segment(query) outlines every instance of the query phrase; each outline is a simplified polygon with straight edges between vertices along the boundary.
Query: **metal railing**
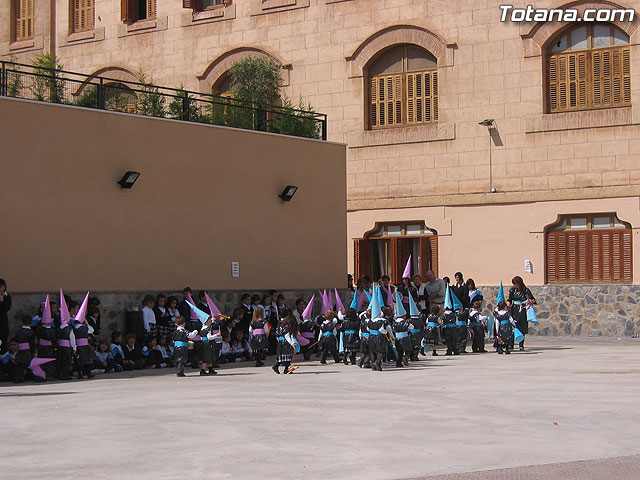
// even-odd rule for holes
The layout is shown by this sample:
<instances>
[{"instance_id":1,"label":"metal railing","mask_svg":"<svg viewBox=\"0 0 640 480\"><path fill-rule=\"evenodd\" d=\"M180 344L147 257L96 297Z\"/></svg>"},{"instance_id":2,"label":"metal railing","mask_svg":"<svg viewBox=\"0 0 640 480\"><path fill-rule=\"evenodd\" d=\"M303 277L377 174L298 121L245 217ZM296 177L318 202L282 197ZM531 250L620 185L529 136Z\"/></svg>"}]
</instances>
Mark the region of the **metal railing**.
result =
<instances>
[{"instance_id":1,"label":"metal railing","mask_svg":"<svg viewBox=\"0 0 640 480\"><path fill-rule=\"evenodd\" d=\"M177 88L164 87L148 83L135 82L99 76L91 76L68 71L4 61L0 61L0 96L4 96L148 116L166 118L192 122L276 133L307 138L327 140L327 118L325 114L291 108L286 106L263 105L218 95L201 93Z\"/></svg>"}]
</instances>

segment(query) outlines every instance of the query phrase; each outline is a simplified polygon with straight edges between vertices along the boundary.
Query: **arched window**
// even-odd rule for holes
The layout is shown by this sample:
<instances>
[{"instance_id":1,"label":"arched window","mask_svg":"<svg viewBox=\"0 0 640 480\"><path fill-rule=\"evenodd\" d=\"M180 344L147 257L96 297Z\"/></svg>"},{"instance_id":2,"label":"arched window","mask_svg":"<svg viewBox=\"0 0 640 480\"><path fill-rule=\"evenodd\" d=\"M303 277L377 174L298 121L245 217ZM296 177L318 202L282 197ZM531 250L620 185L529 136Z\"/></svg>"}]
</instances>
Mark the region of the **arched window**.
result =
<instances>
[{"instance_id":1,"label":"arched window","mask_svg":"<svg viewBox=\"0 0 640 480\"><path fill-rule=\"evenodd\" d=\"M546 283L632 283L632 230L630 225L618 219L615 213L594 213L596 214L563 216L554 224L547 228L546 239Z\"/></svg>"},{"instance_id":2,"label":"arched window","mask_svg":"<svg viewBox=\"0 0 640 480\"><path fill-rule=\"evenodd\" d=\"M368 68L369 88L369 125L371 129L397 126L422 124L437 121L438 113L437 59L426 50L415 45L400 45L385 51L378 56Z\"/></svg>"},{"instance_id":3,"label":"arched window","mask_svg":"<svg viewBox=\"0 0 640 480\"><path fill-rule=\"evenodd\" d=\"M628 35L618 28L609 24L599 24L587 25L583 24L564 32L554 39L547 48L547 69L548 111L551 113L627 106L631 104L630 48Z\"/></svg>"},{"instance_id":4,"label":"arched window","mask_svg":"<svg viewBox=\"0 0 640 480\"><path fill-rule=\"evenodd\" d=\"M417 221L413 222L377 224L373 231L366 233L363 239L354 239L354 273L356 279L366 275L378 280L382 275L390 275L392 283L399 283L407 261L410 255L412 259L412 273L420 273L423 277L427 270L433 270L437 275L437 232L427 227L424 222Z\"/></svg>"},{"instance_id":5,"label":"arched window","mask_svg":"<svg viewBox=\"0 0 640 480\"><path fill-rule=\"evenodd\" d=\"M138 101L136 93L129 87L123 83L115 82L110 82L105 84L105 109L113 111L116 111L128 113L137 113L137 103Z\"/></svg>"}]
</instances>

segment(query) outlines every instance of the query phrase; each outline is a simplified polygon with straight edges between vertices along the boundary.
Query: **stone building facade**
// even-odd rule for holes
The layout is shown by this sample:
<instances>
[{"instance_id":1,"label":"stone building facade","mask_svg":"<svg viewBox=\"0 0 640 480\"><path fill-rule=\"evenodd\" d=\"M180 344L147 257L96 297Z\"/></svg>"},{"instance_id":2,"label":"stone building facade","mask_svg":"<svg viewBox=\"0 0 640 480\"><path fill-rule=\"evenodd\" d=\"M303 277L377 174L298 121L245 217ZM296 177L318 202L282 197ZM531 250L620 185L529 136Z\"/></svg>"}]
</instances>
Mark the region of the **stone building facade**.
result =
<instances>
[{"instance_id":1,"label":"stone building facade","mask_svg":"<svg viewBox=\"0 0 640 480\"><path fill-rule=\"evenodd\" d=\"M373 276L389 273L395 281L411 254L414 273L433 268L443 277L461 269L479 284L496 285L518 274L529 284L638 284L640 266L637 236L640 225L640 82L639 18L617 16L595 26L577 22L501 22L500 2L489 0L392 0L380 3L367 0L94 0L70 1L25 0L34 10L31 37L17 38L12 5L26 2L15 0L0 5L0 56L27 62L38 53L54 51L68 70L133 81L141 71L156 84L206 91L223 83L229 68L236 60L253 55L272 57L283 65L283 91L295 101L300 97L328 116L328 140L347 143L348 271ZM536 7L577 9L581 16L587 8L634 9L640 1L608 2L541 0ZM89 17L79 18L73 10L78 4ZM517 1L514 7L525 7L527 2Z\"/></svg>"}]
</instances>

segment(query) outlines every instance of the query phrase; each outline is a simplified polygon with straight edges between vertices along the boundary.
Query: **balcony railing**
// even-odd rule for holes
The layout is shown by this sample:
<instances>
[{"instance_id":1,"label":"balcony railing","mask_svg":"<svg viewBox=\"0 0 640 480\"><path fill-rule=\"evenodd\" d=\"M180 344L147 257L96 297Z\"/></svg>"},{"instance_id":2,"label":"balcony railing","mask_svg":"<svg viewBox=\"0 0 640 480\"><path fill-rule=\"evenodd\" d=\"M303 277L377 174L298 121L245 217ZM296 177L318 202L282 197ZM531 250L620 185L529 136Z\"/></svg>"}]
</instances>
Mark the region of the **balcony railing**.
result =
<instances>
[{"instance_id":1,"label":"balcony railing","mask_svg":"<svg viewBox=\"0 0 640 480\"><path fill-rule=\"evenodd\" d=\"M327 136L327 115L286 107L257 104L228 97L117 79L98 76L90 76L78 73L11 62L1 61L0 80L0 96L5 96L147 116L167 118L198 123L224 126L326 140Z\"/></svg>"}]
</instances>

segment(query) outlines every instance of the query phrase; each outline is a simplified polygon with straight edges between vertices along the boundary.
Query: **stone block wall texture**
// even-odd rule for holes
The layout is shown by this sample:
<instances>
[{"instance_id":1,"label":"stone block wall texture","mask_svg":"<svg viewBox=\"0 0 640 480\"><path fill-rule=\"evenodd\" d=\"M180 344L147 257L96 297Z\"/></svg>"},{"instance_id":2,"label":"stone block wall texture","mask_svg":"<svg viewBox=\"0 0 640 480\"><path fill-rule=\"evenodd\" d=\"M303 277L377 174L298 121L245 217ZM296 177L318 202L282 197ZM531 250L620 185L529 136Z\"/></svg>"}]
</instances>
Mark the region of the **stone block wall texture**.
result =
<instances>
[{"instance_id":1,"label":"stone block wall texture","mask_svg":"<svg viewBox=\"0 0 640 480\"><path fill-rule=\"evenodd\" d=\"M95 32L78 36L69 31L69 0L56 2L56 31L51 35L49 1L36 0L35 41L13 46L10 41L9 2L0 2L0 58L30 62L35 55L54 49L67 70L133 80L139 72L161 85L204 91L221 80L233 60L251 54L268 55L285 65L283 92L296 101L300 98L328 116L328 139L349 144L347 172L348 198L353 210L372 207L374 200L387 199L394 201L414 198L436 205L446 196L462 205L470 196L488 192L492 175L494 188L505 194L526 191L530 201L543 192L564 199L583 188L607 190L608 197L631 194L625 188L640 182L637 150L640 145L639 87L640 83L640 19L616 24L630 35L632 107L554 114L546 113L544 48L565 25L553 22L543 25L500 22L499 2L483 0L459 0L445 1L399 0L380 2L365 0L295 0L282 5L256 0L234 0L221 12L209 15L195 14L178 0L157 0L157 19L128 26L120 21L120 0L97 0ZM437 124L377 130L367 130L366 64L386 48L399 43L416 43L430 50L438 59L439 87L439 120ZM496 119L498 137L494 142L490 167L488 130L477 123L486 118ZM613 6L610 2L565 2L579 9ZM541 0L534 7L559 8L564 2ZM624 8L639 8L639 0L623 1ZM513 7L525 7L529 2L517 0Z\"/></svg>"},{"instance_id":2,"label":"stone block wall texture","mask_svg":"<svg viewBox=\"0 0 640 480\"><path fill-rule=\"evenodd\" d=\"M627 337L640 333L640 286L618 285L545 285L547 286L530 287L538 303L535 307L540 326L529 325L529 335L571 337ZM135 307L141 309L141 300L147 293L154 294L158 292L96 292L92 294L100 299L102 316L103 336L107 337L111 330L123 330L125 312ZM13 307L10 313L11 334L18 328L17 317L23 314L33 315L45 296L41 293L19 294L13 296ZM210 295L223 313L230 314L235 307L239 306L242 291L209 291ZM483 314L490 315L495 307L498 287L479 287L484 296ZM296 291L282 291L287 306L295 308L295 300L300 297L308 300L315 291L304 290ZM347 290L341 290L340 295L346 306L351 301L352 293ZM320 300L316 294L314 314L320 313ZM73 299L81 301L84 293L75 292L70 294ZM181 299L181 292L161 292L168 296L174 295ZM262 295L267 292L254 292ZM508 288L503 291L508 295Z\"/></svg>"}]
</instances>

